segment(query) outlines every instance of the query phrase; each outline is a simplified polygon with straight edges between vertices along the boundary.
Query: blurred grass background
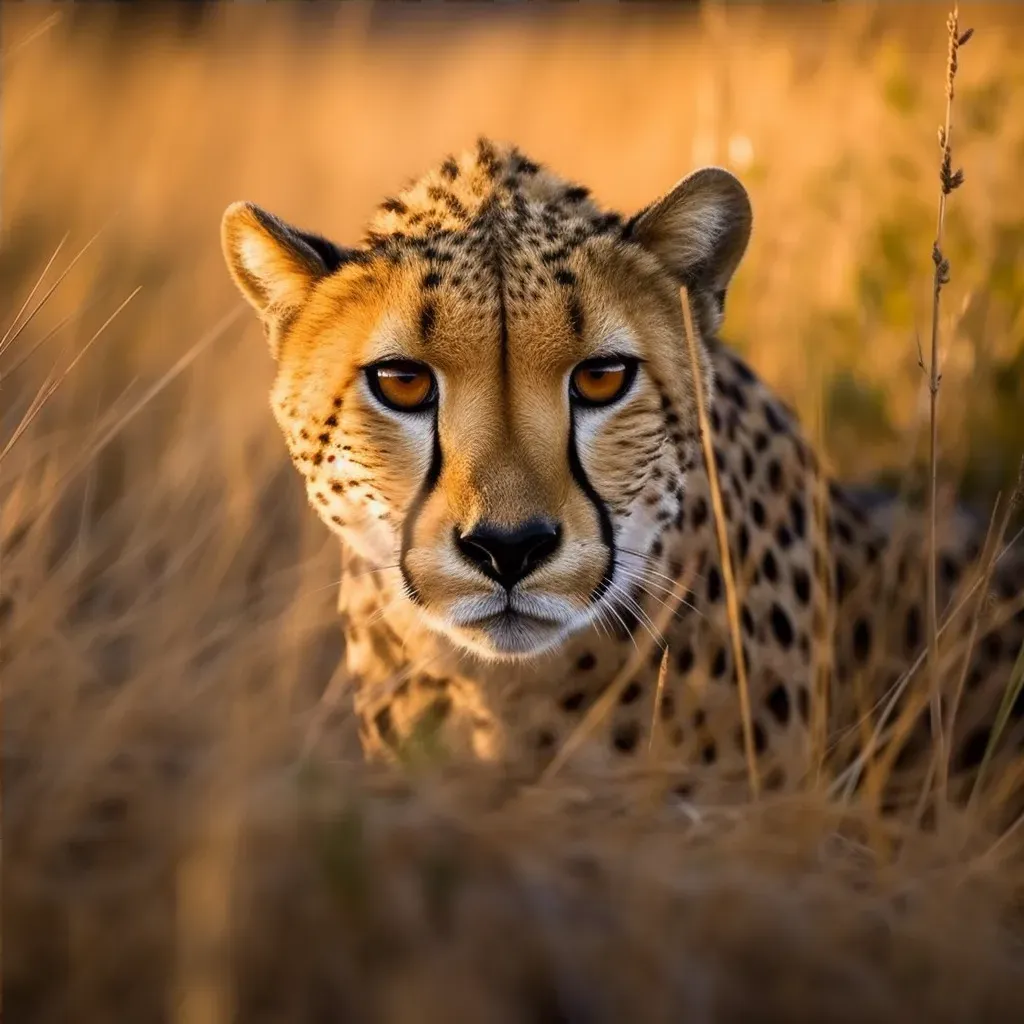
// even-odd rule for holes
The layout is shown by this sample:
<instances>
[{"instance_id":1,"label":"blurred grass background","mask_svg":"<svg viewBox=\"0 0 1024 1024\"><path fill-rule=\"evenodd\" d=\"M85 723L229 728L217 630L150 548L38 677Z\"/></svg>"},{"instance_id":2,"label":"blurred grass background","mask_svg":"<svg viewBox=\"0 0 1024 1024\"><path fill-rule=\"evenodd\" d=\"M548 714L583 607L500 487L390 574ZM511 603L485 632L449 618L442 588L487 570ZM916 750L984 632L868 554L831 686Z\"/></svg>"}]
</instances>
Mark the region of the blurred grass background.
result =
<instances>
[{"instance_id":1,"label":"blurred grass background","mask_svg":"<svg viewBox=\"0 0 1024 1024\"><path fill-rule=\"evenodd\" d=\"M815 1019L1012 1019L1024 987L999 915L1020 905L1020 874L966 875L967 843L945 839L881 879L860 826L813 802L739 815L713 807L685 828L626 787L609 797L600 778L509 810L510 781L468 778L391 801L364 782L337 665L336 548L308 508L266 404L272 368L257 322L241 305L221 260L217 226L227 203L247 198L342 243L354 242L376 202L478 133L512 141L626 213L641 207L698 164L723 163L745 180L755 204L755 236L729 297L725 334L805 417L838 474L903 482L927 462L927 389L916 340L927 346L945 59L945 4L127 4L2 5L0 321L8 326L56 247L69 235L33 303L98 234L0 361L0 451L8 445L39 387L82 356L0 463L0 666L3 672L4 997L11 1020L146 1020L230 1020L233 990L246 1020L321 1020L347 1006L350 1020L625 1019L641 999L640 1019L671 1019L683 991L692 1016L717 992L720 1019ZM984 508L1015 474L1024 445L1024 8L1017 4L964 4L961 22L977 31L962 54L954 112L954 158L967 176L947 207L940 422L943 477ZM428 908L469 892L449 946L408 909L421 888ZM329 799L294 767L310 749L324 752ZM600 937L582 952L576 938L597 907ZM533 994L503 1002L504 984ZM241 950L231 969L220 944ZM489 975L507 957L509 978Z\"/></svg>"},{"instance_id":2,"label":"blurred grass background","mask_svg":"<svg viewBox=\"0 0 1024 1024\"><path fill-rule=\"evenodd\" d=\"M6 5L0 284L12 296L23 292L65 230L82 241L116 215L68 304L90 295L98 317L139 283L144 289L103 344L123 375L162 368L233 301L218 252L217 221L227 202L245 197L342 242L351 242L379 198L480 133L515 141L537 158L592 186L598 198L616 209L635 210L700 163L722 163L739 173L754 196L754 239L730 299L725 333L807 417L822 402L826 446L840 474L898 476L922 454L918 438L925 395L915 339L929 334L931 253L938 190L935 130L943 115L944 27L939 4L819 3L749 5L297 4L283 5L73 5L57 8L52 26L38 32L46 8ZM968 180L949 205L946 247L954 277L944 296L942 454L971 496L986 500L1014 474L1024 441L1024 202L1019 178L1024 149L1023 11L1015 4L971 4L964 14L978 30L961 68L954 117L954 152ZM255 378L227 396L236 409L260 409L267 362L255 342L244 371Z\"/></svg>"}]
</instances>

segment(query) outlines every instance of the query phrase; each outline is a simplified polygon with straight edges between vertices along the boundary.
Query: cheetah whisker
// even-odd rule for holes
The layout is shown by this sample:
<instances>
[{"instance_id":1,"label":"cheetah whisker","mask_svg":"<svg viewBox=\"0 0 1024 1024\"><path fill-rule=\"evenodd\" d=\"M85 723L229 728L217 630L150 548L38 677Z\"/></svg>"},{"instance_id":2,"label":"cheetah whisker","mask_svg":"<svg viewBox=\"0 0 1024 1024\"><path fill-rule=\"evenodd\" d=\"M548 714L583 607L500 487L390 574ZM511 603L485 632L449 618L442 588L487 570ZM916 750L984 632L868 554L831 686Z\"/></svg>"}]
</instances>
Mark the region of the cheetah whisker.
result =
<instances>
[{"instance_id":1,"label":"cheetah whisker","mask_svg":"<svg viewBox=\"0 0 1024 1024\"><path fill-rule=\"evenodd\" d=\"M609 590L617 594L627 603L627 607L635 613L644 627L658 646L664 646L664 638L644 609L626 589L617 583L613 582Z\"/></svg>"}]
</instances>

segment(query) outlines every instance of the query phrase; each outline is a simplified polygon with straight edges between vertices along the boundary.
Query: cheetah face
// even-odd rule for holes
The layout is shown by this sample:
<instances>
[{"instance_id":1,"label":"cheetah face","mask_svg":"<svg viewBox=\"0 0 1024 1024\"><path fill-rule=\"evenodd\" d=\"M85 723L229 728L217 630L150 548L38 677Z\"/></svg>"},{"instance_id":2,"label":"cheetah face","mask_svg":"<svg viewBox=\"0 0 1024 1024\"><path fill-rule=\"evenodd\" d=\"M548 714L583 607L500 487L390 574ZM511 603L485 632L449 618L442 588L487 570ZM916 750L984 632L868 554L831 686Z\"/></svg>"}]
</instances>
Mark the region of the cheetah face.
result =
<instances>
[{"instance_id":1,"label":"cheetah face","mask_svg":"<svg viewBox=\"0 0 1024 1024\"><path fill-rule=\"evenodd\" d=\"M656 537L677 510L696 447L695 393L683 330L678 286L687 284L698 330L705 337L718 326L725 288L750 235L747 193L731 175L717 168L696 172L627 223L600 212L578 187L569 186L512 150L501 152L482 141L476 153L450 161L380 209L364 247L347 250L288 226L255 206L235 203L225 214L221 236L229 269L263 321L278 368L271 404L314 508L344 543L371 561L398 601L413 604L427 623L459 645L491 659L535 656L592 621L612 626L637 589L664 590L643 568Z\"/></svg>"}]
</instances>

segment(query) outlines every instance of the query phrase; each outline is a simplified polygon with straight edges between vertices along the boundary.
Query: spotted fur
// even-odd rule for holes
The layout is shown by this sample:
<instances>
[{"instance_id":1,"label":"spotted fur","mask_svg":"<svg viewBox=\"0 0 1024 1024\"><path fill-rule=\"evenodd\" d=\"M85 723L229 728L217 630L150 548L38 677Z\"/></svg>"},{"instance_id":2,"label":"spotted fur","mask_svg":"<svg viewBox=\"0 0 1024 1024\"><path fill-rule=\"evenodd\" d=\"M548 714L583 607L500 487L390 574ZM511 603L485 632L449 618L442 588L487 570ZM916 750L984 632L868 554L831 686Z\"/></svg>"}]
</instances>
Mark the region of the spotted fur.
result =
<instances>
[{"instance_id":1,"label":"spotted fur","mask_svg":"<svg viewBox=\"0 0 1024 1024\"><path fill-rule=\"evenodd\" d=\"M827 725L833 745L857 730L858 715L880 697L923 649L925 556L916 519L899 529L900 505L874 501L825 479L792 414L741 359L716 339L728 285L748 243L752 211L741 183L720 168L697 171L631 219L603 211L584 188L553 175L515 149L481 140L474 151L447 160L378 208L362 245L348 250L287 226L255 206L235 203L224 216L223 237L227 266L263 321L278 367L271 403L315 510L341 540L344 570L339 606L345 623L348 663L367 753L392 757L429 715L452 751L546 763L650 632L658 641L580 755L602 760L634 757L651 746L678 762L743 767L743 738L710 491L699 442L695 381L684 340L680 285L690 297L739 597L742 644L752 698L753 742L769 784L781 784L807 768L814 689L830 695ZM1008 599L1002 617L986 618L968 665L953 762L965 771L978 768L979 748L1024 637L1020 567L1002 562L992 584ZM507 592L461 555L457 539L483 524L508 530L537 519L559 525L556 554ZM437 406L412 415L384 409L367 386L366 366L399 356L428 365L439 383ZM622 400L605 410L574 407L567 383L574 367L599 354L639 359L636 380ZM976 527L953 515L944 534L940 601L948 610L980 549ZM685 599L661 636L652 626L678 580L688 581ZM900 763L924 772L923 711ZM945 636L948 644L969 635L974 601ZM1016 750L1024 725L1018 700L1005 745ZM655 705L657 669L667 644L669 672Z\"/></svg>"}]
</instances>

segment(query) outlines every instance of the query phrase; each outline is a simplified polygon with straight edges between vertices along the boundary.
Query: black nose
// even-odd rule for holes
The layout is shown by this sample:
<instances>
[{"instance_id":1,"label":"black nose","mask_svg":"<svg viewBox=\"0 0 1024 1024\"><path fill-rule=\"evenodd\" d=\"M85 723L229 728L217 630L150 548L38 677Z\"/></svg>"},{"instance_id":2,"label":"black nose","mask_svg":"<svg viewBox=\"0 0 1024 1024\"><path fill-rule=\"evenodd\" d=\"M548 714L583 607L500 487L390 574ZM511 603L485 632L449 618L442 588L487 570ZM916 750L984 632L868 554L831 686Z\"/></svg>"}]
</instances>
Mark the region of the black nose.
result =
<instances>
[{"instance_id":1,"label":"black nose","mask_svg":"<svg viewBox=\"0 0 1024 1024\"><path fill-rule=\"evenodd\" d=\"M508 590L538 568L556 552L560 544L561 532L558 526L542 520L532 520L511 529L506 529L483 523L464 536L456 532L455 542L463 556L486 575Z\"/></svg>"}]
</instances>

